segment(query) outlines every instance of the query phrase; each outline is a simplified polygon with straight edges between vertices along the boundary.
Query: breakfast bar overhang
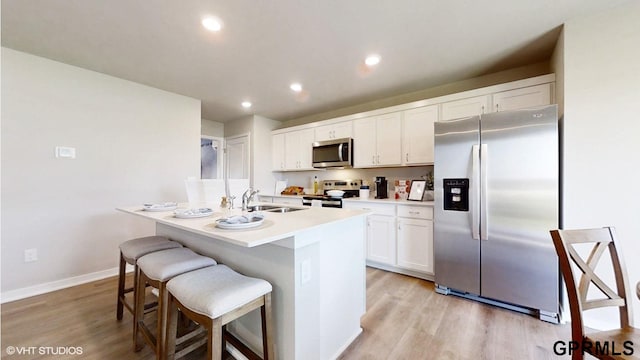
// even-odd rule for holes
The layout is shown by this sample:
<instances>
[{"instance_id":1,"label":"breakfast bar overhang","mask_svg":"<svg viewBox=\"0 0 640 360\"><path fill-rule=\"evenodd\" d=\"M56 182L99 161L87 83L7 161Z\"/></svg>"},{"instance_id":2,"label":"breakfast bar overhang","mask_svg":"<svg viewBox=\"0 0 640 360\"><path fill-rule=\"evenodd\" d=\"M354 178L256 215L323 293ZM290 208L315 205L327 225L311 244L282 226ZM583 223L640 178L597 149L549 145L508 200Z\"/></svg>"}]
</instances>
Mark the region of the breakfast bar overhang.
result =
<instances>
[{"instance_id":1,"label":"breakfast bar overhang","mask_svg":"<svg viewBox=\"0 0 640 360\"><path fill-rule=\"evenodd\" d=\"M361 333L360 318L365 312L365 231L367 211L347 209L332 209L312 207L289 213L264 213L265 219L260 227L238 230L220 229L215 226L215 220L223 215L222 211L210 217L190 219L180 219L173 216L173 212L149 212L135 206L118 208L118 210L155 221L156 225L156 234L166 236L203 255L209 256L243 274L267 280L273 285L273 303L276 353L278 359L334 359ZM261 354L261 333L259 312L254 312L230 324L228 329L256 352Z\"/></svg>"}]
</instances>

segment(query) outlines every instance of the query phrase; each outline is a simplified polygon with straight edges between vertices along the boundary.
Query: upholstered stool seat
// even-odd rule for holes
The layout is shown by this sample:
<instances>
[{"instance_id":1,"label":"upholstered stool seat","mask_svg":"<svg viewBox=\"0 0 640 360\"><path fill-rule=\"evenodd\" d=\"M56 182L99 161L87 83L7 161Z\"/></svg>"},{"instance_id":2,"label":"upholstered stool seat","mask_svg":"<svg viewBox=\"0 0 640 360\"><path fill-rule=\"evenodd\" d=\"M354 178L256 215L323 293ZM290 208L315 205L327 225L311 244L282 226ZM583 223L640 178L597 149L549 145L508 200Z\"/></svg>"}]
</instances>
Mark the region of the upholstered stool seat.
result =
<instances>
[{"instance_id":1,"label":"upholstered stool seat","mask_svg":"<svg viewBox=\"0 0 640 360\"><path fill-rule=\"evenodd\" d=\"M274 359L274 350L272 342L271 284L265 280L244 276L223 265L212 267L204 268L177 276L167 283L167 289L169 293L169 309L167 326L166 349L169 359L186 354L186 351L175 353L176 343L177 315L178 309L192 320L204 326L208 331L208 347L209 359L220 359L224 348L223 336L233 339L232 344L251 359L258 356L229 334L224 331L223 326L229 322L257 308L261 308L262 322L264 359ZM190 351L192 347L185 350Z\"/></svg>"},{"instance_id":2,"label":"upholstered stool seat","mask_svg":"<svg viewBox=\"0 0 640 360\"><path fill-rule=\"evenodd\" d=\"M199 269L216 265L216 261L208 257L199 255L187 248L177 248L150 253L137 260L139 271L138 287L135 311L134 332L134 344L136 352L142 348L138 334L140 333L146 342L153 347L158 358L164 358L164 340L166 316L166 306L167 300L166 283L175 276ZM144 311L137 311L144 307L146 295L145 288L147 284L158 289L157 328L155 337L144 323Z\"/></svg>"},{"instance_id":3,"label":"upholstered stool seat","mask_svg":"<svg viewBox=\"0 0 640 360\"><path fill-rule=\"evenodd\" d=\"M118 288L117 311L116 315L119 321L123 318L124 307L132 314L134 314L135 294L138 278L137 259L143 256L153 252L175 248L179 248L183 246L162 236L149 236L126 241L119 245L120 251L119 274ZM126 263L134 265L134 279L132 288L125 288ZM134 291L134 302L130 305L126 300L125 294Z\"/></svg>"}]
</instances>

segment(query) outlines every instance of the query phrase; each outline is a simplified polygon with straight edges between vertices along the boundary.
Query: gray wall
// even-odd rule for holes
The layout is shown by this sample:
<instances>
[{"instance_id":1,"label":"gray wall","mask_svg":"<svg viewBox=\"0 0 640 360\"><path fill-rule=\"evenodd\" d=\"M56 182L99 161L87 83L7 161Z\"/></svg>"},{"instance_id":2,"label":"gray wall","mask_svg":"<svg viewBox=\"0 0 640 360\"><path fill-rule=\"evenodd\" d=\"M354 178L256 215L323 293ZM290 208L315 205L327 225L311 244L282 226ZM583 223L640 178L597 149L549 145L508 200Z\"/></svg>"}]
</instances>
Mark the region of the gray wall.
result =
<instances>
[{"instance_id":1,"label":"gray wall","mask_svg":"<svg viewBox=\"0 0 640 360\"><path fill-rule=\"evenodd\" d=\"M106 274L118 265L118 243L135 237L155 233L152 224L115 211L116 207L163 201L186 201L184 178L199 175L200 101L9 49L2 48L2 245L2 285L3 301L8 291L35 286L48 290L44 284L79 276L89 281L92 273ZM54 146L76 147L76 160L54 158ZM26 263L22 260L24 249L38 248L39 261Z\"/></svg>"}]
</instances>

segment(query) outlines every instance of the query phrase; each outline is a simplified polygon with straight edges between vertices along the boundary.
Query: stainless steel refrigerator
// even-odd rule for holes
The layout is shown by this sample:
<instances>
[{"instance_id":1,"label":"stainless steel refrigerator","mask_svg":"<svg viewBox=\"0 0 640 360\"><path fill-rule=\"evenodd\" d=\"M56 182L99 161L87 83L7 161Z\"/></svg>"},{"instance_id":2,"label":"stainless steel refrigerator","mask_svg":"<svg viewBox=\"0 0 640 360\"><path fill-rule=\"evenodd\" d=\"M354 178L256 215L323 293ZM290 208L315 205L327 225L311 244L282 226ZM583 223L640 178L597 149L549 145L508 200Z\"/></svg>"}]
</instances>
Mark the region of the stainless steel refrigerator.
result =
<instances>
[{"instance_id":1,"label":"stainless steel refrigerator","mask_svg":"<svg viewBox=\"0 0 640 360\"><path fill-rule=\"evenodd\" d=\"M436 291L443 294L455 294L538 315L543 321L558 322L559 304L559 268L549 231L559 226L559 149L557 105L532 109L494 113L435 124L435 155L434 178L435 201L434 230L435 274Z\"/></svg>"}]
</instances>

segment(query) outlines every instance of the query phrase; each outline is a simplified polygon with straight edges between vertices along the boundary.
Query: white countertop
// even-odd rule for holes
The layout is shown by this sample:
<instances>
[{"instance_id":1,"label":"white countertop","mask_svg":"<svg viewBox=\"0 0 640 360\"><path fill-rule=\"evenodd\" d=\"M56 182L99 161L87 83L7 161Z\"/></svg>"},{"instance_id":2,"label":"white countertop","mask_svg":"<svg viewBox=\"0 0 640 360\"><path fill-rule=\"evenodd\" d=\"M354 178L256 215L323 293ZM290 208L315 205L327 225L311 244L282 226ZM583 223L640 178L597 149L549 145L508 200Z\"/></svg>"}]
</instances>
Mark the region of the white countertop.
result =
<instances>
[{"instance_id":1,"label":"white countertop","mask_svg":"<svg viewBox=\"0 0 640 360\"><path fill-rule=\"evenodd\" d=\"M407 200L385 199L376 199L372 197L364 199L357 197L347 198L343 199L343 202L360 202L377 203L393 205L400 205L423 206L429 206L434 207L434 201L411 201Z\"/></svg>"},{"instance_id":2,"label":"white countertop","mask_svg":"<svg viewBox=\"0 0 640 360\"><path fill-rule=\"evenodd\" d=\"M212 216L200 218L182 219L174 217L173 211L150 212L145 210L140 206L120 207L117 210L149 219L164 224L209 237L225 241L243 247L252 247L272 242L293 236L302 231L320 227L358 216L365 216L371 212L357 209L342 209L315 207L306 207L302 210L286 213L275 213L263 211L265 218L263 224L254 228L232 230L216 228L214 220L233 215L238 215L242 213L240 209L235 209L230 213L223 213L224 210L217 208ZM179 204L179 208L188 208L188 204ZM283 207L300 207L283 204ZM274 205L272 202L264 205Z\"/></svg>"}]
</instances>

